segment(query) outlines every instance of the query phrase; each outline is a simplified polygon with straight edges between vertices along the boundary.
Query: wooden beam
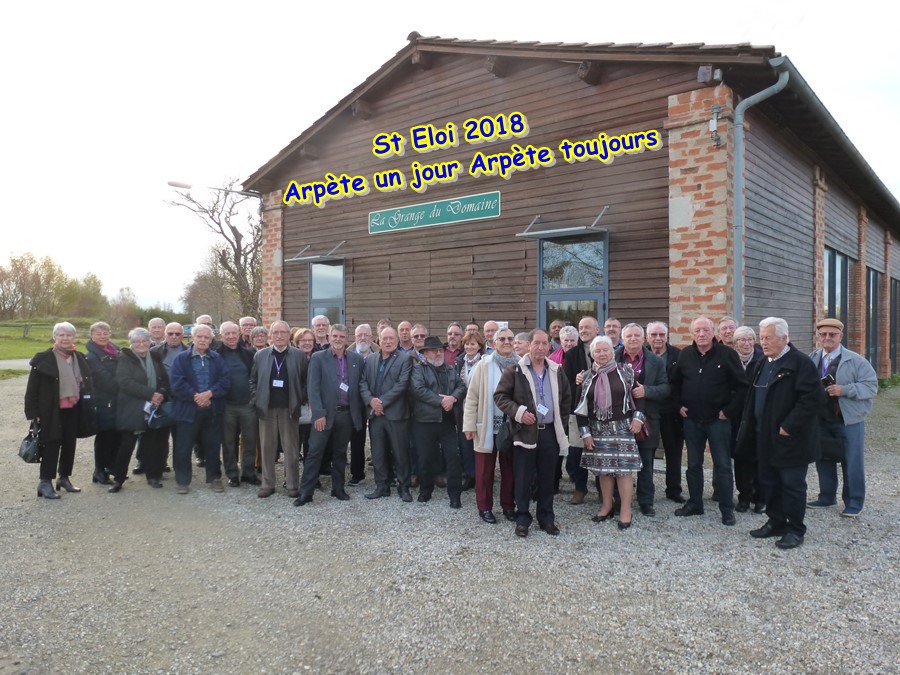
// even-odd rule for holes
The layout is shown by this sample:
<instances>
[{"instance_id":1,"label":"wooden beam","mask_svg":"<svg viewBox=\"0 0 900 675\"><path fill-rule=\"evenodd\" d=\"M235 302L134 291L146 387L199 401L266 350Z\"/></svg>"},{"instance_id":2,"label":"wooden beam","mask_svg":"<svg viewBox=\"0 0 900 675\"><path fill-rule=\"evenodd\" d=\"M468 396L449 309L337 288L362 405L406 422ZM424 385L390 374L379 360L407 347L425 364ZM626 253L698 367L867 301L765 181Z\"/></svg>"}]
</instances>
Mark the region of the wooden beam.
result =
<instances>
[{"instance_id":1,"label":"wooden beam","mask_svg":"<svg viewBox=\"0 0 900 675\"><path fill-rule=\"evenodd\" d=\"M589 85L596 85L600 82L602 73L602 68L601 64L595 61L582 61L579 65L577 72L578 77Z\"/></svg>"}]
</instances>

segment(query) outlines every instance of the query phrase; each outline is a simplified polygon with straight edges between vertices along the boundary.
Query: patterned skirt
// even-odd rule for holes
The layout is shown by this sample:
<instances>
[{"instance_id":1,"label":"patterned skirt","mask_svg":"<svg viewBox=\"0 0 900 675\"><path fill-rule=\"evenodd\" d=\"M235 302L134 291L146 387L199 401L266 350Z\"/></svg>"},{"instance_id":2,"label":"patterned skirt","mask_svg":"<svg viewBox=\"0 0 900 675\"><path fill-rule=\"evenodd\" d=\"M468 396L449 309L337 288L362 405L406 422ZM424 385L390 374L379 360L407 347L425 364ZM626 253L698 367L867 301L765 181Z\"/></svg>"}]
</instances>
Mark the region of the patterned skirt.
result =
<instances>
[{"instance_id":1,"label":"patterned skirt","mask_svg":"<svg viewBox=\"0 0 900 675\"><path fill-rule=\"evenodd\" d=\"M629 428L630 421L627 419L615 421L605 422L591 419L591 428L594 446L592 450L583 449L581 461L581 467L586 468L595 475L606 475L623 476L639 471L642 467L639 451L633 434Z\"/></svg>"}]
</instances>

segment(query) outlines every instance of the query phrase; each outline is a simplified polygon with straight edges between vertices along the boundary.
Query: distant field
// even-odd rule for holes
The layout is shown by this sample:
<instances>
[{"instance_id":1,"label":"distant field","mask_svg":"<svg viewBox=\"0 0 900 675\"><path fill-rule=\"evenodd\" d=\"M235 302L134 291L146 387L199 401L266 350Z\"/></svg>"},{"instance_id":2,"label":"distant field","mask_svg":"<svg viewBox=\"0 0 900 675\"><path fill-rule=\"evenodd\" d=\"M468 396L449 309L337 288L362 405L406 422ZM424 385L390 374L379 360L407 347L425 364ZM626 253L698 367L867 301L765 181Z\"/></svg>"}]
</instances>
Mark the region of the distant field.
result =
<instances>
[{"instance_id":1,"label":"distant field","mask_svg":"<svg viewBox=\"0 0 900 675\"><path fill-rule=\"evenodd\" d=\"M28 374L28 370L4 369L0 369L0 381L14 378L24 376Z\"/></svg>"}]
</instances>

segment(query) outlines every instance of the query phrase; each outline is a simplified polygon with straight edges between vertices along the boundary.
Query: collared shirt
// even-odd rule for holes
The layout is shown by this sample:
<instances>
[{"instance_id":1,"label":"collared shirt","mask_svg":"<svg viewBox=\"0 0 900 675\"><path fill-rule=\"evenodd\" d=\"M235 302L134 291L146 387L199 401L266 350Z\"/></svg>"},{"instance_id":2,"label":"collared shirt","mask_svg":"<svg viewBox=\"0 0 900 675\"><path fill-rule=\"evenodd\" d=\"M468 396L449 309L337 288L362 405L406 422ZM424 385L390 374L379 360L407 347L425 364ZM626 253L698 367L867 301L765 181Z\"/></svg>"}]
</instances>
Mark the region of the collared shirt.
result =
<instances>
[{"instance_id":1,"label":"collared shirt","mask_svg":"<svg viewBox=\"0 0 900 675\"><path fill-rule=\"evenodd\" d=\"M826 376L831 363L841 356L842 352L842 345L839 344L832 352L825 352L823 349L820 365L820 373L822 377Z\"/></svg>"},{"instance_id":2,"label":"collared shirt","mask_svg":"<svg viewBox=\"0 0 900 675\"><path fill-rule=\"evenodd\" d=\"M342 353L340 357L332 350L330 350L335 366L335 372L338 384L337 401L337 406L349 406L349 389L345 391L340 384L345 384L349 385L349 375L348 371L349 365L346 357L346 353Z\"/></svg>"},{"instance_id":3,"label":"collared shirt","mask_svg":"<svg viewBox=\"0 0 900 675\"><path fill-rule=\"evenodd\" d=\"M548 375L549 368L545 362L541 376L538 376L533 364L529 363L528 368L530 369L535 385L535 389L536 397L535 404L538 409L541 405L547 409L547 413L542 413L536 410L537 420L537 424L549 424L554 422L554 406L552 394L552 390Z\"/></svg>"},{"instance_id":4,"label":"collared shirt","mask_svg":"<svg viewBox=\"0 0 900 675\"><path fill-rule=\"evenodd\" d=\"M210 364L209 366L210 357L208 353L201 355L195 351L191 355L191 365L197 379L197 388L198 392L207 392L210 388Z\"/></svg>"}]
</instances>

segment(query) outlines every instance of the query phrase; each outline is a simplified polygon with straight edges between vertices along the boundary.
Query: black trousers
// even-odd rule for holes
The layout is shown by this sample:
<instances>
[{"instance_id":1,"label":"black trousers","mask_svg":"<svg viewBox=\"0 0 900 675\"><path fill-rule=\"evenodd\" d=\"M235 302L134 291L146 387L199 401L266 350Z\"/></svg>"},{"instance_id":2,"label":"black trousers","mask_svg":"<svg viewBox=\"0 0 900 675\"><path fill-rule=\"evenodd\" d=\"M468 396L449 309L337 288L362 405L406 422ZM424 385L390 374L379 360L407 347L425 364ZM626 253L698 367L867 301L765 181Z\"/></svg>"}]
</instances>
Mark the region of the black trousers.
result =
<instances>
[{"instance_id":1,"label":"black trousers","mask_svg":"<svg viewBox=\"0 0 900 675\"><path fill-rule=\"evenodd\" d=\"M375 480L378 485L387 485L389 481L392 467L400 487L409 487L409 454L408 419L391 420L382 415L371 418L368 423L371 442L371 448L374 468Z\"/></svg>"},{"instance_id":2,"label":"black trousers","mask_svg":"<svg viewBox=\"0 0 900 675\"><path fill-rule=\"evenodd\" d=\"M330 428L323 431L317 431L314 426L311 428L308 454L304 464L300 487L300 496L310 496L314 493L322 462L326 455L331 461L332 490L344 490L347 459L347 450L350 443L353 431L353 423L351 414L349 410L335 411L334 420Z\"/></svg>"},{"instance_id":3,"label":"black trousers","mask_svg":"<svg viewBox=\"0 0 900 675\"><path fill-rule=\"evenodd\" d=\"M666 472L666 497L679 497L682 492L682 461L684 446L683 421L679 413L675 412L661 414L659 422L660 426L660 435L664 449Z\"/></svg>"},{"instance_id":4,"label":"black trousers","mask_svg":"<svg viewBox=\"0 0 900 675\"><path fill-rule=\"evenodd\" d=\"M77 441L78 413L76 408L59 409L60 431L60 441L44 444L41 451L40 479L51 480L57 476L57 468L59 476L71 476L73 472L75 451Z\"/></svg>"},{"instance_id":5,"label":"black trousers","mask_svg":"<svg viewBox=\"0 0 900 675\"><path fill-rule=\"evenodd\" d=\"M365 477L365 449L367 425L367 421L364 417L362 428L358 430L354 430L351 438L350 449L350 472L351 478L362 481Z\"/></svg>"},{"instance_id":6,"label":"black trousers","mask_svg":"<svg viewBox=\"0 0 900 675\"><path fill-rule=\"evenodd\" d=\"M442 421L433 423L414 421L414 428L419 465L420 495L432 495L435 477L441 472L443 464L446 468L447 491L450 498L457 498L461 496L462 478L461 457L459 451L456 425L452 419L446 418Z\"/></svg>"},{"instance_id":7,"label":"black trousers","mask_svg":"<svg viewBox=\"0 0 900 675\"><path fill-rule=\"evenodd\" d=\"M539 524L549 525L555 522L553 506L555 477L560 448L557 441L553 425L549 424L538 431L537 449L526 449L516 446L513 450L513 455L516 509L516 524L528 527L533 521L530 511L531 492L533 481L537 484L536 514Z\"/></svg>"},{"instance_id":8,"label":"black trousers","mask_svg":"<svg viewBox=\"0 0 900 675\"><path fill-rule=\"evenodd\" d=\"M112 472L115 461L115 457L121 442L120 436L120 432L113 430L105 430L103 431L98 431L94 438L94 450L95 472L106 474Z\"/></svg>"},{"instance_id":9,"label":"black trousers","mask_svg":"<svg viewBox=\"0 0 900 675\"><path fill-rule=\"evenodd\" d=\"M807 484L806 480L808 465L792 467L771 467L760 462L758 465L759 479L766 505L766 512L770 523L777 528L783 527L789 532L804 536L807 528L804 524L807 494Z\"/></svg>"},{"instance_id":10,"label":"black trousers","mask_svg":"<svg viewBox=\"0 0 900 675\"><path fill-rule=\"evenodd\" d=\"M129 432L120 432L120 442L112 472L117 481L122 482L128 477L128 469L135 446L139 441L141 446L143 455L142 464L145 470L146 479L161 479L167 451L168 428L150 429L140 435Z\"/></svg>"}]
</instances>

